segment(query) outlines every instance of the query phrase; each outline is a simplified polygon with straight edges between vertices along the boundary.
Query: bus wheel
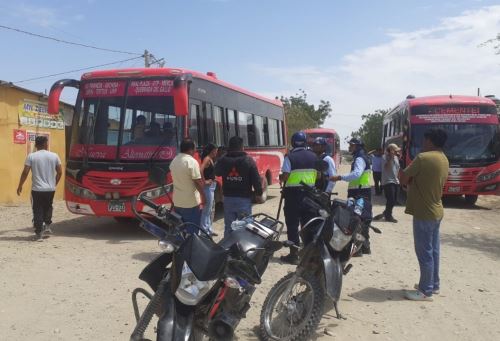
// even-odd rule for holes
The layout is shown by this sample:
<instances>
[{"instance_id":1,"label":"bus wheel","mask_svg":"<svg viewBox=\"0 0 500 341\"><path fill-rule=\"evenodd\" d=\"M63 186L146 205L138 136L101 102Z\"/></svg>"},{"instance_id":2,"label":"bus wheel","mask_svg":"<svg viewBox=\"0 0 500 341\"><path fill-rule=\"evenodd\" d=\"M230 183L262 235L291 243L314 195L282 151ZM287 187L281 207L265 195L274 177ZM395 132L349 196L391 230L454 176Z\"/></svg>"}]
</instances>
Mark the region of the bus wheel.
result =
<instances>
[{"instance_id":1,"label":"bus wheel","mask_svg":"<svg viewBox=\"0 0 500 341\"><path fill-rule=\"evenodd\" d=\"M477 202L478 196L479 195L465 195L465 201L467 205L472 206Z\"/></svg>"}]
</instances>

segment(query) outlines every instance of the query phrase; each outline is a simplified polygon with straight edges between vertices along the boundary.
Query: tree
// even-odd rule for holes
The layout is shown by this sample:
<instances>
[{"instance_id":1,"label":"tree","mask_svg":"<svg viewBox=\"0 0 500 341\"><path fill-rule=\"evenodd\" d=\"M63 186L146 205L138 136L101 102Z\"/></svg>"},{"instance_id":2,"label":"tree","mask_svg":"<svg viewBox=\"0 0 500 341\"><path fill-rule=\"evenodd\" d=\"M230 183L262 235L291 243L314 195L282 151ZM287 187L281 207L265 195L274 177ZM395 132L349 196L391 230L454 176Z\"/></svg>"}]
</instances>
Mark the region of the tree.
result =
<instances>
[{"instance_id":1,"label":"tree","mask_svg":"<svg viewBox=\"0 0 500 341\"><path fill-rule=\"evenodd\" d=\"M372 150L381 146L383 125L383 121L384 117L390 110L378 109L373 113L362 116L363 122L362 126L358 130L351 133L351 137L360 138L364 143L367 151Z\"/></svg>"},{"instance_id":2,"label":"tree","mask_svg":"<svg viewBox=\"0 0 500 341\"><path fill-rule=\"evenodd\" d=\"M330 115L332 109L329 101L321 100L317 108L314 105L307 102L307 95L304 90L299 89L299 93L294 96L286 97L281 96L280 100L283 102L287 123L287 128L289 133L289 137L295 132L306 129L320 127Z\"/></svg>"},{"instance_id":3,"label":"tree","mask_svg":"<svg viewBox=\"0 0 500 341\"><path fill-rule=\"evenodd\" d=\"M493 44L493 48L496 52L496 54L500 54L500 33L497 33L496 37L488 40L479 45L480 47L488 45Z\"/></svg>"}]
</instances>

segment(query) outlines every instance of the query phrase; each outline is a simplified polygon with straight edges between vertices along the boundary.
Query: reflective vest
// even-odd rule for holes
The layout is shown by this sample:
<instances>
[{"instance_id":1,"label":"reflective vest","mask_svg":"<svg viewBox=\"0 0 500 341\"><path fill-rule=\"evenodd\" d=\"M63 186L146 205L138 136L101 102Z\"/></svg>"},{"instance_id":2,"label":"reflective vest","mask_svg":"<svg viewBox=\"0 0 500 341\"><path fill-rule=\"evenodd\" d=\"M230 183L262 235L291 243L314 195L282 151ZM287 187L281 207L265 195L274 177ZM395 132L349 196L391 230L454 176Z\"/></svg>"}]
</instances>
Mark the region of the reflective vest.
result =
<instances>
[{"instance_id":1,"label":"reflective vest","mask_svg":"<svg viewBox=\"0 0 500 341\"><path fill-rule=\"evenodd\" d=\"M315 166L317 158L316 154L309 150L302 148L295 148L287 156L290 161L291 167L291 171L286 182L285 187L300 187L302 182L310 186L314 186L316 181L317 173Z\"/></svg>"},{"instance_id":2,"label":"reflective vest","mask_svg":"<svg viewBox=\"0 0 500 341\"><path fill-rule=\"evenodd\" d=\"M365 168L363 172L359 178L349 181L348 185L348 189L370 189L371 187L370 183L370 179L372 171L371 170L369 161L365 154L363 150L359 150L354 156L354 159L351 166L351 172L354 168L355 162L358 157L360 157L364 160L365 164Z\"/></svg>"}]
</instances>

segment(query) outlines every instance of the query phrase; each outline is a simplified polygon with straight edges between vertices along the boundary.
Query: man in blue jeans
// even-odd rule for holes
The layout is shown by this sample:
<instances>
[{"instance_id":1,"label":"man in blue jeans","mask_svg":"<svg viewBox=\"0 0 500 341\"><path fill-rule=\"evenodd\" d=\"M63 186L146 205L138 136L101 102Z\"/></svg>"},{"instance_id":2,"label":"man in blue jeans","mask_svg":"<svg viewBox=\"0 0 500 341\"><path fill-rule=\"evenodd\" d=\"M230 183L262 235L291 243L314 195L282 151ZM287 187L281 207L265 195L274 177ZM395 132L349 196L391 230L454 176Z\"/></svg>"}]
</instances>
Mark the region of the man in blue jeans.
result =
<instances>
[{"instance_id":1,"label":"man in blue jeans","mask_svg":"<svg viewBox=\"0 0 500 341\"><path fill-rule=\"evenodd\" d=\"M261 202L262 190L261 180L257 168L255 161L243 151L243 139L237 136L232 136L229 141L228 152L215 164L215 174L222 177L223 200L224 208L224 238L231 232L231 223L242 215L251 215L252 187L255 192L257 202Z\"/></svg>"},{"instance_id":2,"label":"man in blue jeans","mask_svg":"<svg viewBox=\"0 0 500 341\"><path fill-rule=\"evenodd\" d=\"M432 295L439 293L440 286L439 269L440 245L439 232L440 224L444 214L441 200L443 187L448 176L449 162L443 152L443 148L447 139L446 132L440 129L430 129L424 133L423 149L403 172L400 176L401 183L408 186L408 193L405 213L413 215L413 230L415 249L420 268L420 278L419 283L415 285L415 291L407 291L405 295L407 299L418 301L432 301Z\"/></svg>"}]
</instances>

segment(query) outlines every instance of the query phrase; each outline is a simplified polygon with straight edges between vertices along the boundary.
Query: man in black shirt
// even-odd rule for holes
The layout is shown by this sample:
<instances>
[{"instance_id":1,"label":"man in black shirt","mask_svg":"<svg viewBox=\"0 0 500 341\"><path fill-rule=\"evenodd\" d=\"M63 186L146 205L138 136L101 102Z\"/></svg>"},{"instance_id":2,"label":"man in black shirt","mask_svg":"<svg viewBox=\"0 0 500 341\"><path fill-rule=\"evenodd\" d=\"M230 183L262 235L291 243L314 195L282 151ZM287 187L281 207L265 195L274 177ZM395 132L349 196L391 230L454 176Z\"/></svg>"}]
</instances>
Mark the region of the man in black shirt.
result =
<instances>
[{"instance_id":1,"label":"man in black shirt","mask_svg":"<svg viewBox=\"0 0 500 341\"><path fill-rule=\"evenodd\" d=\"M252 187L255 192L258 203L261 201L262 189L261 180L254 160L243 151L243 141L241 137L234 136L230 138L228 152L215 164L215 174L222 177L223 184L224 220L225 229L224 236L227 236L231 231L231 223L235 220L242 214L251 214Z\"/></svg>"}]
</instances>

